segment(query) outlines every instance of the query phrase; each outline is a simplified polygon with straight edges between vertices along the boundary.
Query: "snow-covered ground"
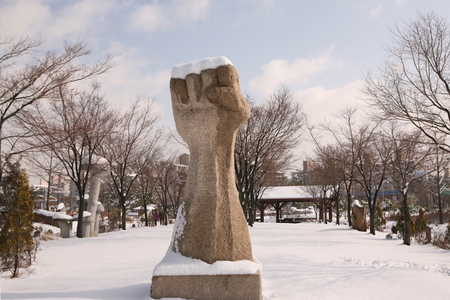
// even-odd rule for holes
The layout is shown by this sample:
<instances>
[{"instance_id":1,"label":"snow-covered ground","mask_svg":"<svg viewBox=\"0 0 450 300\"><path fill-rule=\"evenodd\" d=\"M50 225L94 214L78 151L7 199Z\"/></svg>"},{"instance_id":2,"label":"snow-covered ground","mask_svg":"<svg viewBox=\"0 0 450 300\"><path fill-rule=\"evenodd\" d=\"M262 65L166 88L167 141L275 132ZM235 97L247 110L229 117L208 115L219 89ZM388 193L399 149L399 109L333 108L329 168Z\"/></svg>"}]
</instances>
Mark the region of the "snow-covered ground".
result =
<instances>
[{"instance_id":1,"label":"snow-covered ground","mask_svg":"<svg viewBox=\"0 0 450 300\"><path fill-rule=\"evenodd\" d=\"M373 237L368 233L358 232L342 225L309 223L292 224L258 223L250 231L255 255L262 264L263 292L265 300L272 299L292 300L309 299L450 299L450 252L429 246L404 246L399 239L387 240L382 232ZM151 299L149 295L153 269L163 258L170 242L173 226L147 228L131 228L126 231L101 234L98 238L70 239L60 239L41 243L42 250L38 254L37 262L27 270L23 270L20 278L10 279L5 271L2 276L0 299Z\"/></svg>"}]
</instances>

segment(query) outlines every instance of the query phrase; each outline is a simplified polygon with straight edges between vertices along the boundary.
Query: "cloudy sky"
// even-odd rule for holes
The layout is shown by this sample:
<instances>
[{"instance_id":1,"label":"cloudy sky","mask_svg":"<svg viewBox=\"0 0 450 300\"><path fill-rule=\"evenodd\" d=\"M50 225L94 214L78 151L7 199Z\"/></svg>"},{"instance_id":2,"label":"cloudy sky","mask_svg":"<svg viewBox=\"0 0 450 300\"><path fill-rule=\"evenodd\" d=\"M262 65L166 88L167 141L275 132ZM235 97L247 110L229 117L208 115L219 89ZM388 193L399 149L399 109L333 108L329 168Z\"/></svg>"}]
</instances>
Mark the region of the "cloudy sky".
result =
<instances>
[{"instance_id":1,"label":"cloudy sky","mask_svg":"<svg viewBox=\"0 0 450 300\"><path fill-rule=\"evenodd\" d=\"M360 102L356 86L367 71L376 69L385 54L384 48L392 43L388 28L404 21L415 19L417 12L436 12L447 18L450 13L450 1L444 0L229 0L67 0L0 0L0 35L42 37L46 39L45 47L49 49L59 48L64 40L69 41L84 40L94 49L93 58L100 57L106 53L113 53L116 66L101 78L104 93L111 102L125 105L137 96L154 98L162 109L162 124L168 127L174 126L170 102L169 87L170 71L174 65L213 56L227 56L239 71L242 91L252 96L257 101L263 101L281 84L288 86L303 106L310 119L317 120L330 117L331 113L343 105Z\"/></svg>"}]
</instances>

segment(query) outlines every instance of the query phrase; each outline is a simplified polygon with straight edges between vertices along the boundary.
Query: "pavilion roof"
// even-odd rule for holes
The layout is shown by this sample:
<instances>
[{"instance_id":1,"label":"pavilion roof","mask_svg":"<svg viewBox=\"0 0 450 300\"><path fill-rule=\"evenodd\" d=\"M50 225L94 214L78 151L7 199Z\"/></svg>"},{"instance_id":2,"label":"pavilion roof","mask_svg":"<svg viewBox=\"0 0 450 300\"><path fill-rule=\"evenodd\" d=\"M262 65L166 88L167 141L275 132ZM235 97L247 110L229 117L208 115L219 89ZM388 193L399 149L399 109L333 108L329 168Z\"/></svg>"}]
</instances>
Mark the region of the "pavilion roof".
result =
<instances>
[{"instance_id":1,"label":"pavilion roof","mask_svg":"<svg viewBox=\"0 0 450 300\"><path fill-rule=\"evenodd\" d=\"M268 187L260 198L260 200L279 200L286 199L284 200L305 199L314 199L323 198L322 186L316 186L310 185L308 186L280 186ZM330 190L327 194L327 198L331 197L331 193Z\"/></svg>"}]
</instances>

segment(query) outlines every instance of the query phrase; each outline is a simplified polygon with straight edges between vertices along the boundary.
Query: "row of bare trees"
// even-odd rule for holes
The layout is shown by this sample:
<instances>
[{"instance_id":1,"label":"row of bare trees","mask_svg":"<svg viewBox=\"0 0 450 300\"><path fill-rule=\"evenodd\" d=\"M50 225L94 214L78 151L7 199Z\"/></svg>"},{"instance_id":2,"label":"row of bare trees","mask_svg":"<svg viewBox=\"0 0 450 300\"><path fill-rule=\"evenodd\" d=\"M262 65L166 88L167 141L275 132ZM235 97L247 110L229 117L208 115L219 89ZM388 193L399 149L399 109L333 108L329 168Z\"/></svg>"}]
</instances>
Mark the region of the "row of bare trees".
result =
<instances>
[{"instance_id":1,"label":"row of bare trees","mask_svg":"<svg viewBox=\"0 0 450 300\"><path fill-rule=\"evenodd\" d=\"M260 104L255 104L249 99L252 111L249 120L238 130L235 147L235 162L236 184L239 194L240 202L249 225L253 225L255 221L259 198L266 187L275 184L277 173L289 167L295 159L291 151L299 144L301 129L306 121L306 117L302 111L302 107L295 101L289 89L285 87L280 87L267 101Z\"/></svg>"},{"instance_id":2,"label":"row of bare trees","mask_svg":"<svg viewBox=\"0 0 450 300\"><path fill-rule=\"evenodd\" d=\"M351 200L351 188L356 182L367 201L370 217L371 233L375 233L373 222L376 205L383 185L387 180L400 195L407 225L409 214L407 207L407 196L419 181L428 178L429 185L434 186L439 208L440 222L443 223L441 192L443 185L442 172L447 166L446 154L450 153L449 139L450 127L450 26L447 20L434 13L423 14L419 13L417 19L396 26L392 29L393 45L387 48L387 55L376 75L367 74L362 90L364 97L370 105L370 113L364 115L364 121L356 122L355 110L345 109L341 111L339 120L331 125L320 125L320 130L328 132L334 141L321 144L317 128L310 128L317 146L316 153L317 159L324 168L329 171L327 175L339 178L346 190L349 208ZM409 244L409 232L405 232L405 243ZM349 210L347 217L351 220ZM336 182L328 179L331 184Z\"/></svg>"},{"instance_id":3,"label":"row of bare trees","mask_svg":"<svg viewBox=\"0 0 450 300\"><path fill-rule=\"evenodd\" d=\"M107 56L95 63L87 64L80 62L92 52L81 42L65 43L62 50L39 53L43 41L26 38L20 39L7 37L0 40L0 142L2 154L0 160L0 179L6 161L19 156L26 157L29 164L41 170L50 186L52 176L61 174L71 180L75 186L79 201L77 236L81 237L82 222L85 199L91 178L100 173L109 175L112 189L118 200L122 215L122 228L125 229L126 204L133 186L141 175L148 173L149 166L155 166L154 162L160 158L165 141L161 130L155 127L160 117L151 100L135 100L123 111L111 107L101 92L99 83L93 80L98 76L108 71L112 66L111 57Z\"/></svg>"},{"instance_id":4,"label":"row of bare trees","mask_svg":"<svg viewBox=\"0 0 450 300\"><path fill-rule=\"evenodd\" d=\"M18 142L22 141L24 137L29 136L29 132L24 132L15 125L23 113L45 100L54 99L63 90L75 83L90 80L104 73L111 68L111 58L108 56L92 64L85 64L78 62L93 52L81 42L63 44L62 50L52 51L47 51L40 55L37 54L43 44L43 40L26 38L7 37L0 37L0 148L1 152L0 163L0 181L6 159L28 150L18 146Z\"/></svg>"},{"instance_id":5,"label":"row of bare trees","mask_svg":"<svg viewBox=\"0 0 450 300\"><path fill-rule=\"evenodd\" d=\"M178 156L175 154L169 157L159 155L147 161L143 167L139 174L134 173L130 175L128 180L134 182L129 187L126 197L121 201L117 194L114 179L110 176L105 176L103 192L101 197L111 215L115 213L113 207L118 206L122 207L120 212L122 229L125 229L123 216L126 216L126 212L138 207L142 208L142 221L145 226L150 226L152 219L152 211L149 211L149 204L154 204L161 220L161 224L168 225L170 219L175 218L183 196L183 190L187 174L187 165L180 165Z\"/></svg>"},{"instance_id":6,"label":"row of bare trees","mask_svg":"<svg viewBox=\"0 0 450 300\"><path fill-rule=\"evenodd\" d=\"M34 105L33 109L25 111L17 120L30 136L22 141L30 149L34 149L39 152L41 156L49 155L57 160L63 168L63 172L75 185L79 200L79 221L76 236L80 236L85 199L91 178L101 172L109 174L111 181L111 186L118 200L122 218L122 230L126 225L126 203L135 180L140 176L148 165L161 154L162 140L162 132L156 129L158 118L151 101L134 101L125 112L112 109L100 93L98 85L93 85L88 91L73 89L60 90L59 97L53 99L44 105ZM48 173L52 172L50 164Z\"/></svg>"},{"instance_id":7,"label":"row of bare trees","mask_svg":"<svg viewBox=\"0 0 450 300\"><path fill-rule=\"evenodd\" d=\"M450 131L450 60L450 27L446 20L433 13L419 15L417 20L398 25L392 30L394 45L388 49L388 54L376 77L367 74L362 92L364 97L371 106L371 114L365 114L364 121L357 123L355 109L342 109L339 121L318 126L323 131L328 132L328 142L322 145L314 128L310 127L311 134L316 143L316 182L333 189L335 194L345 191L347 203L347 218L351 221L350 210L354 188L359 188L368 205L370 218L370 232L375 234L375 215L379 197L385 183L389 182L399 194L405 218L409 217L407 200L412 188L425 178L433 179L439 208L440 222L443 223L441 194L442 182L441 171L445 168L444 153L450 153L450 144L448 138ZM267 103L252 106L252 117L239 131L236 139L235 158L236 182L242 206L250 225L255 217L259 197L265 187L274 184L274 175L292 162L291 150L299 143L299 133L305 122L305 117L287 89L281 88ZM405 243L410 244L409 232L405 232Z\"/></svg>"},{"instance_id":8,"label":"row of bare trees","mask_svg":"<svg viewBox=\"0 0 450 300\"><path fill-rule=\"evenodd\" d=\"M446 161L439 158L441 150L446 153L450 153L450 145L449 141L450 127L450 25L446 19L433 12L426 14L419 13L417 19L398 25L391 31L394 42L393 46L389 47L386 59L379 69L379 75L376 79L369 75L366 78L363 92L376 113L379 119L400 121L413 127L433 145L427 152L434 153L436 169L435 183L439 190L442 185L440 171L446 167ZM438 189L438 197L440 217L440 223L443 223L441 194ZM397 185L402 188L400 192L407 191L409 187L403 178ZM417 157L414 161L421 161ZM416 137L412 135L411 140Z\"/></svg>"},{"instance_id":9,"label":"row of bare trees","mask_svg":"<svg viewBox=\"0 0 450 300\"><path fill-rule=\"evenodd\" d=\"M340 117L334 124L324 124L316 128L310 127L311 136L316 143L312 183L333 187L336 194L344 194L338 191L344 189L347 201L347 217L351 226L351 219L350 210L353 199L358 198L366 202L369 210L370 232L375 235L375 217L377 204L384 195L387 182L396 193L402 208L406 224L409 224L409 208L408 197L413 194L418 195L426 184L434 187L431 191L431 195L438 195L437 199L440 218L440 223L443 223L441 191L443 186L443 172L449 163L443 158L445 153L431 142L418 130L393 122L367 121L360 123L356 122L356 110L349 109L341 111ZM406 244L410 245L410 232L404 232L404 239ZM320 135L328 134L327 142L321 142ZM425 193L421 193L421 197L426 197ZM407 225L404 230L409 230Z\"/></svg>"}]
</instances>

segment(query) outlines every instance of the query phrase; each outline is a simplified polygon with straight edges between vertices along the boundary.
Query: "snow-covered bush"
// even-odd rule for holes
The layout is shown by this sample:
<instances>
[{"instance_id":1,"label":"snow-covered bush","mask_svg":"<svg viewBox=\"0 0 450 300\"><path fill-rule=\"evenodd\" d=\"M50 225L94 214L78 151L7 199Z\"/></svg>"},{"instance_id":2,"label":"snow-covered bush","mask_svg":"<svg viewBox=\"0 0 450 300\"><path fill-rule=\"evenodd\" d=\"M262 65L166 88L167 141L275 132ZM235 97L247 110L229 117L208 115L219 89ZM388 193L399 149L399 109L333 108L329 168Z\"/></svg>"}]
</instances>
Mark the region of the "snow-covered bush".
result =
<instances>
[{"instance_id":1,"label":"snow-covered bush","mask_svg":"<svg viewBox=\"0 0 450 300\"><path fill-rule=\"evenodd\" d=\"M449 224L437 226L438 227L434 230L435 234L433 235L432 244L437 247L443 249L450 249L450 222Z\"/></svg>"},{"instance_id":2,"label":"snow-covered bush","mask_svg":"<svg viewBox=\"0 0 450 300\"><path fill-rule=\"evenodd\" d=\"M424 215L425 210L421 207L420 207L418 211L418 215L414 219L414 232L412 232L414 238L417 242L421 244L425 244L430 241L427 241L426 231L427 227L427 222Z\"/></svg>"},{"instance_id":3,"label":"snow-covered bush","mask_svg":"<svg viewBox=\"0 0 450 300\"><path fill-rule=\"evenodd\" d=\"M60 237L59 235L54 234L52 230L50 229L48 229L48 230L44 232L39 236L39 240L45 241L49 241L57 239L61 238Z\"/></svg>"},{"instance_id":4,"label":"snow-covered bush","mask_svg":"<svg viewBox=\"0 0 450 300\"><path fill-rule=\"evenodd\" d=\"M117 230L120 228L120 210L118 207L114 206L115 207L111 208L111 211L108 217L108 222L105 222L106 227L105 225L106 232L109 232Z\"/></svg>"}]
</instances>

